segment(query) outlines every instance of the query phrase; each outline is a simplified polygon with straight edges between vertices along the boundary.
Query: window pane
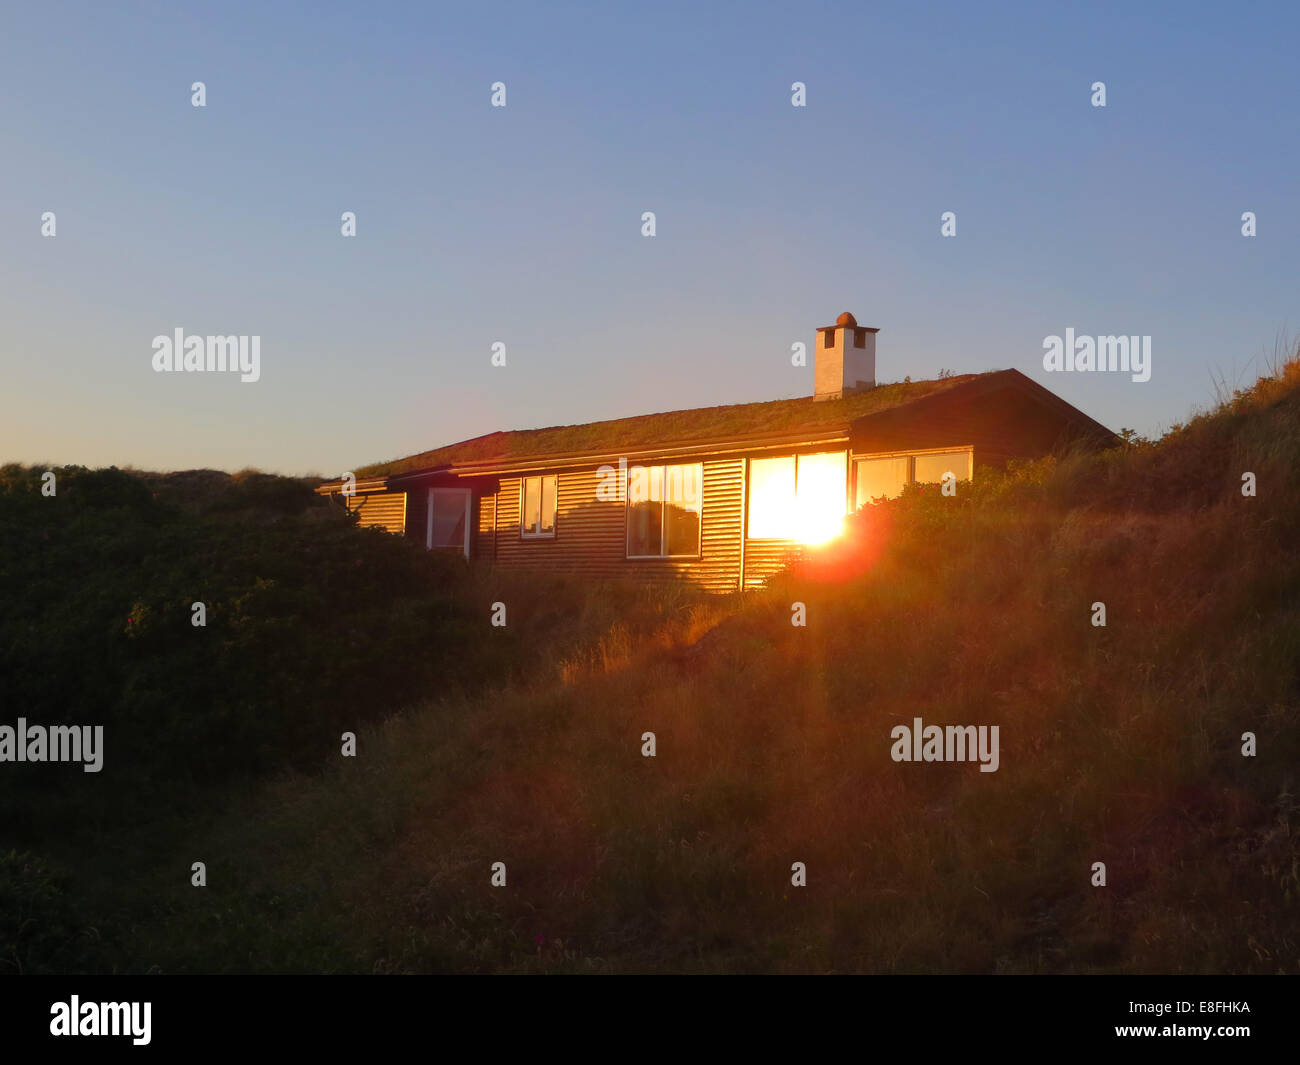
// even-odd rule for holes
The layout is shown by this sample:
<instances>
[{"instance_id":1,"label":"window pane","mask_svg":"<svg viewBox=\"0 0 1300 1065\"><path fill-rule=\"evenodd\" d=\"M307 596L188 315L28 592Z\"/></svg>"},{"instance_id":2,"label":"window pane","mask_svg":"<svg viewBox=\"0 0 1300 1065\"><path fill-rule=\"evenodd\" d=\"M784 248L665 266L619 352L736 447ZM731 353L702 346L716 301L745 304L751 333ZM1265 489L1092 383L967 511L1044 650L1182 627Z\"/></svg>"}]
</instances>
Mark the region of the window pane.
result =
<instances>
[{"instance_id":1,"label":"window pane","mask_svg":"<svg viewBox=\"0 0 1300 1065\"><path fill-rule=\"evenodd\" d=\"M631 556L648 555L660 555L662 548L662 505L663 468L634 466L628 472L627 539L627 554Z\"/></svg>"},{"instance_id":2,"label":"window pane","mask_svg":"<svg viewBox=\"0 0 1300 1065\"><path fill-rule=\"evenodd\" d=\"M658 555L661 549L661 533L662 503L657 501L646 501L628 505L628 542L627 553L631 556Z\"/></svg>"},{"instance_id":3,"label":"window pane","mask_svg":"<svg viewBox=\"0 0 1300 1065\"><path fill-rule=\"evenodd\" d=\"M812 544L824 543L842 531L847 495L847 452L835 452L799 456L797 461L796 524L795 536L801 543Z\"/></svg>"},{"instance_id":4,"label":"window pane","mask_svg":"<svg viewBox=\"0 0 1300 1065\"><path fill-rule=\"evenodd\" d=\"M753 459L749 462L748 537L754 539L792 537L795 496L795 461L793 457Z\"/></svg>"},{"instance_id":5,"label":"window pane","mask_svg":"<svg viewBox=\"0 0 1300 1065\"><path fill-rule=\"evenodd\" d=\"M882 497L889 499L899 496L908 480L908 457L863 460L857 463L857 480L855 506L860 507Z\"/></svg>"},{"instance_id":6,"label":"window pane","mask_svg":"<svg viewBox=\"0 0 1300 1065\"><path fill-rule=\"evenodd\" d=\"M957 451L936 454L915 456L915 480L922 483L936 483L941 481L947 472L952 472L958 481L970 479L969 461L970 451Z\"/></svg>"},{"instance_id":7,"label":"window pane","mask_svg":"<svg viewBox=\"0 0 1300 1065\"><path fill-rule=\"evenodd\" d=\"M534 477L524 478L524 497L521 527L524 533L537 533L539 524L541 511L540 488L540 478Z\"/></svg>"},{"instance_id":8,"label":"window pane","mask_svg":"<svg viewBox=\"0 0 1300 1065\"><path fill-rule=\"evenodd\" d=\"M628 468L627 479L627 497L629 503L635 504L651 501L662 501L662 483L663 467L659 466L648 467L639 465L634 465Z\"/></svg>"},{"instance_id":9,"label":"window pane","mask_svg":"<svg viewBox=\"0 0 1300 1065\"><path fill-rule=\"evenodd\" d=\"M702 467L697 464L666 467L664 485L665 553L669 555L698 555L700 543L701 482Z\"/></svg>"},{"instance_id":10,"label":"window pane","mask_svg":"<svg viewBox=\"0 0 1300 1065\"><path fill-rule=\"evenodd\" d=\"M460 549L464 549L466 496L463 492L452 492L433 489L432 547L454 547Z\"/></svg>"},{"instance_id":11,"label":"window pane","mask_svg":"<svg viewBox=\"0 0 1300 1065\"><path fill-rule=\"evenodd\" d=\"M557 504L557 479L554 475L542 478L541 527L542 533L554 533L555 523Z\"/></svg>"}]
</instances>

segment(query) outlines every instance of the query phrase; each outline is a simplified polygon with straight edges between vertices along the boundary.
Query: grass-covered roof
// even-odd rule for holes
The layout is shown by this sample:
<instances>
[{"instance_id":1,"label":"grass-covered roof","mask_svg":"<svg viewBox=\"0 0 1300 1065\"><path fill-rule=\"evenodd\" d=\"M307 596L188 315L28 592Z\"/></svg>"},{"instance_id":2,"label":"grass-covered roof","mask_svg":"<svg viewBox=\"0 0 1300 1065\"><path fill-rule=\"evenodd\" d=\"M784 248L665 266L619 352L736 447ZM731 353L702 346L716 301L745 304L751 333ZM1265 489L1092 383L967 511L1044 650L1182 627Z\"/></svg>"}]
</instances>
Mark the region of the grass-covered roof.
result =
<instances>
[{"instance_id":1,"label":"grass-covered roof","mask_svg":"<svg viewBox=\"0 0 1300 1065\"><path fill-rule=\"evenodd\" d=\"M727 440L765 433L819 431L845 426L858 418L920 399L982 376L971 374L932 380L889 384L834 400L814 401L811 397L681 410L582 424L513 431L499 431L391 461L372 464L355 470L358 477L378 477L449 465L603 451L616 453L686 442Z\"/></svg>"}]
</instances>

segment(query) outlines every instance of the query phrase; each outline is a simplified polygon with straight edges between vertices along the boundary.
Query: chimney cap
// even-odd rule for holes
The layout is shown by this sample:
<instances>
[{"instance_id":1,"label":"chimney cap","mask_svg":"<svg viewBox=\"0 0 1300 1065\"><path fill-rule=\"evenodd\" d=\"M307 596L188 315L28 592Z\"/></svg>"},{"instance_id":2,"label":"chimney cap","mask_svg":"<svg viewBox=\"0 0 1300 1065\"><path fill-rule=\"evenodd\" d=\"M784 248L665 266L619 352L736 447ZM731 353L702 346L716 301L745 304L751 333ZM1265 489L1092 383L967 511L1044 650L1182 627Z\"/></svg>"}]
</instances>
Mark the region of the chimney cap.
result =
<instances>
[{"instance_id":1,"label":"chimney cap","mask_svg":"<svg viewBox=\"0 0 1300 1065\"><path fill-rule=\"evenodd\" d=\"M836 320L836 326L857 327L857 321L853 314L847 311L840 314Z\"/></svg>"}]
</instances>

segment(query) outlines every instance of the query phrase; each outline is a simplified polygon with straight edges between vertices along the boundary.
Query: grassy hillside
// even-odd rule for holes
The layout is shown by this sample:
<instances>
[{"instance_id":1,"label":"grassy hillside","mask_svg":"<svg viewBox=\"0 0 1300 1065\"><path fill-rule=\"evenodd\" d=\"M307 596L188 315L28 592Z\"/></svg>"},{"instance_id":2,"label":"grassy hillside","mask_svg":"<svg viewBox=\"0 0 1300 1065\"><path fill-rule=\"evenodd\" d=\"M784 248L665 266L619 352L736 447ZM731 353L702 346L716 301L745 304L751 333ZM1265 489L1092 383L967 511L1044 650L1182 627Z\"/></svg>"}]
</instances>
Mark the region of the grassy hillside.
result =
<instances>
[{"instance_id":1,"label":"grassy hillside","mask_svg":"<svg viewBox=\"0 0 1300 1065\"><path fill-rule=\"evenodd\" d=\"M1300 760L1300 359L1159 440L1096 456L1049 459L962 487L952 499L927 486L860 516L842 545L741 600L551 584L505 584L493 574L466 574L447 601L509 604L509 655L529 662L500 687L469 683L360 726L357 759L325 754L255 785L223 790L221 804L137 855L111 884L94 860L50 844L61 865L30 910L84 944L80 965L168 971L454 971L1295 972L1300 970L1300 847L1295 777ZM891 729L918 716L928 724L999 725L1001 766L893 762ZM452 625L462 648L490 644L495 632L471 608ZM190 861L208 862L209 887L189 887ZM807 863L807 887L790 885L794 861ZM490 886L490 865L505 862L507 886ZM1092 863L1106 863L1107 886L1091 886ZM1242 733L1257 736L1258 755L1242 757ZM657 756L641 756L644 732L656 733ZM805 605L807 626L791 625L793 603ZM1096 602L1106 604L1106 627L1091 624ZM1257 495L1241 494L1246 471L1256 475Z\"/></svg>"},{"instance_id":2,"label":"grassy hillside","mask_svg":"<svg viewBox=\"0 0 1300 1065\"><path fill-rule=\"evenodd\" d=\"M642 589L619 589L603 595L471 570L462 559L425 552L408 540L355 525L354 517L314 495L310 482L247 471L233 476L209 470L170 474L55 467L54 495L43 494L45 468L0 467L0 628L1 725L99 725L105 730L103 770L86 774L79 765L0 762L0 971L58 971L147 966L126 945L133 922L156 915L159 898L153 870L179 847L187 852L198 830L269 774L291 770L313 772L339 754L341 733L372 725L432 692L469 695L528 678L558 655L589 644L614 624L658 626L665 598ZM488 627L491 604L506 599L515 613L506 629ZM204 604L206 625L194 626L194 603Z\"/></svg>"}]
</instances>

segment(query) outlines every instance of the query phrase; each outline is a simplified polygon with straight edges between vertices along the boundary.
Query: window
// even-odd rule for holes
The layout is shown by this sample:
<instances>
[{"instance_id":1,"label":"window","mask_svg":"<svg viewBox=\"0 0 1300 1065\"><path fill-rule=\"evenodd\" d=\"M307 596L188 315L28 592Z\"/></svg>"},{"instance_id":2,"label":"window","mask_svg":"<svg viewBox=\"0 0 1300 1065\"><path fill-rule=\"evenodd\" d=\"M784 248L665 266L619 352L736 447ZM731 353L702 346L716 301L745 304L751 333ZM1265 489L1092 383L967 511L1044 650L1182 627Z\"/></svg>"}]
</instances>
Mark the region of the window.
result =
<instances>
[{"instance_id":1,"label":"window","mask_svg":"<svg viewBox=\"0 0 1300 1065\"><path fill-rule=\"evenodd\" d=\"M521 479L521 537L528 539L555 538L557 503L557 475L525 477Z\"/></svg>"},{"instance_id":2,"label":"window","mask_svg":"<svg viewBox=\"0 0 1300 1065\"><path fill-rule=\"evenodd\" d=\"M633 466L628 471L626 557L698 557L700 550L702 465L697 464L649 467Z\"/></svg>"},{"instance_id":3,"label":"window","mask_svg":"<svg viewBox=\"0 0 1300 1065\"><path fill-rule=\"evenodd\" d=\"M843 451L786 457L752 459L749 464L748 505L748 539L789 539L808 544L822 543L836 535L841 529L846 507L847 453Z\"/></svg>"},{"instance_id":4,"label":"window","mask_svg":"<svg viewBox=\"0 0 1300 1065\"><path fill-rule=\"evenodd\" d=\"M914 464L913 479L922 483L932 483L941 482L947 473L952 472L958 481L971 479L970 465L971 451L954 451L948 452L914 456Z\"/></svg>"},{"instance_id":5,"label":"window","mask_svg":"<svg viewBox=\"0 0 1300 1065\"><path fill-rule=\"evenodd\" d=\"M905 485L910 479L910 457L897 457L862 460L857 463L857 476L855 506L860 507L881 498L893 499L900 495Z\"/></svg>"},{"instance_id":6,"label":"window","mask_svg":"<svg viewBox=\"0 0 1300 1065\"><path fill-rule=\"evenodd\" d=\"M786 538L790 532L789 523L795 500L795 458L791 457L752 459L749 464L748 538L755 539Z\"/></svg>"},{"instance_id":7,"label":"window","mask_svg":"<svg viewBox=\"0 0 1300 1065\"><path fill-rule=\"evenodd\" d=\"M907 482L938 483L951 471L959 481L972 479L973 450L965 449L934 453L862 459L856 462L856 479L855 506L859 507L882 498L891 499L899 496Z\"/></svg>"},{"instance_id":8,"label":"window","mask_svg":"<svg viewBox=\"0 0 1300 1065\"><path fill-rule=\"evenodd\" d=\"M453 488L432 488L428 496L426 546L430 549L443 549L452 548L460 550L468 557L469 553L469 523L471 496L469 489Z\"/></svg>"}]
</instances>

